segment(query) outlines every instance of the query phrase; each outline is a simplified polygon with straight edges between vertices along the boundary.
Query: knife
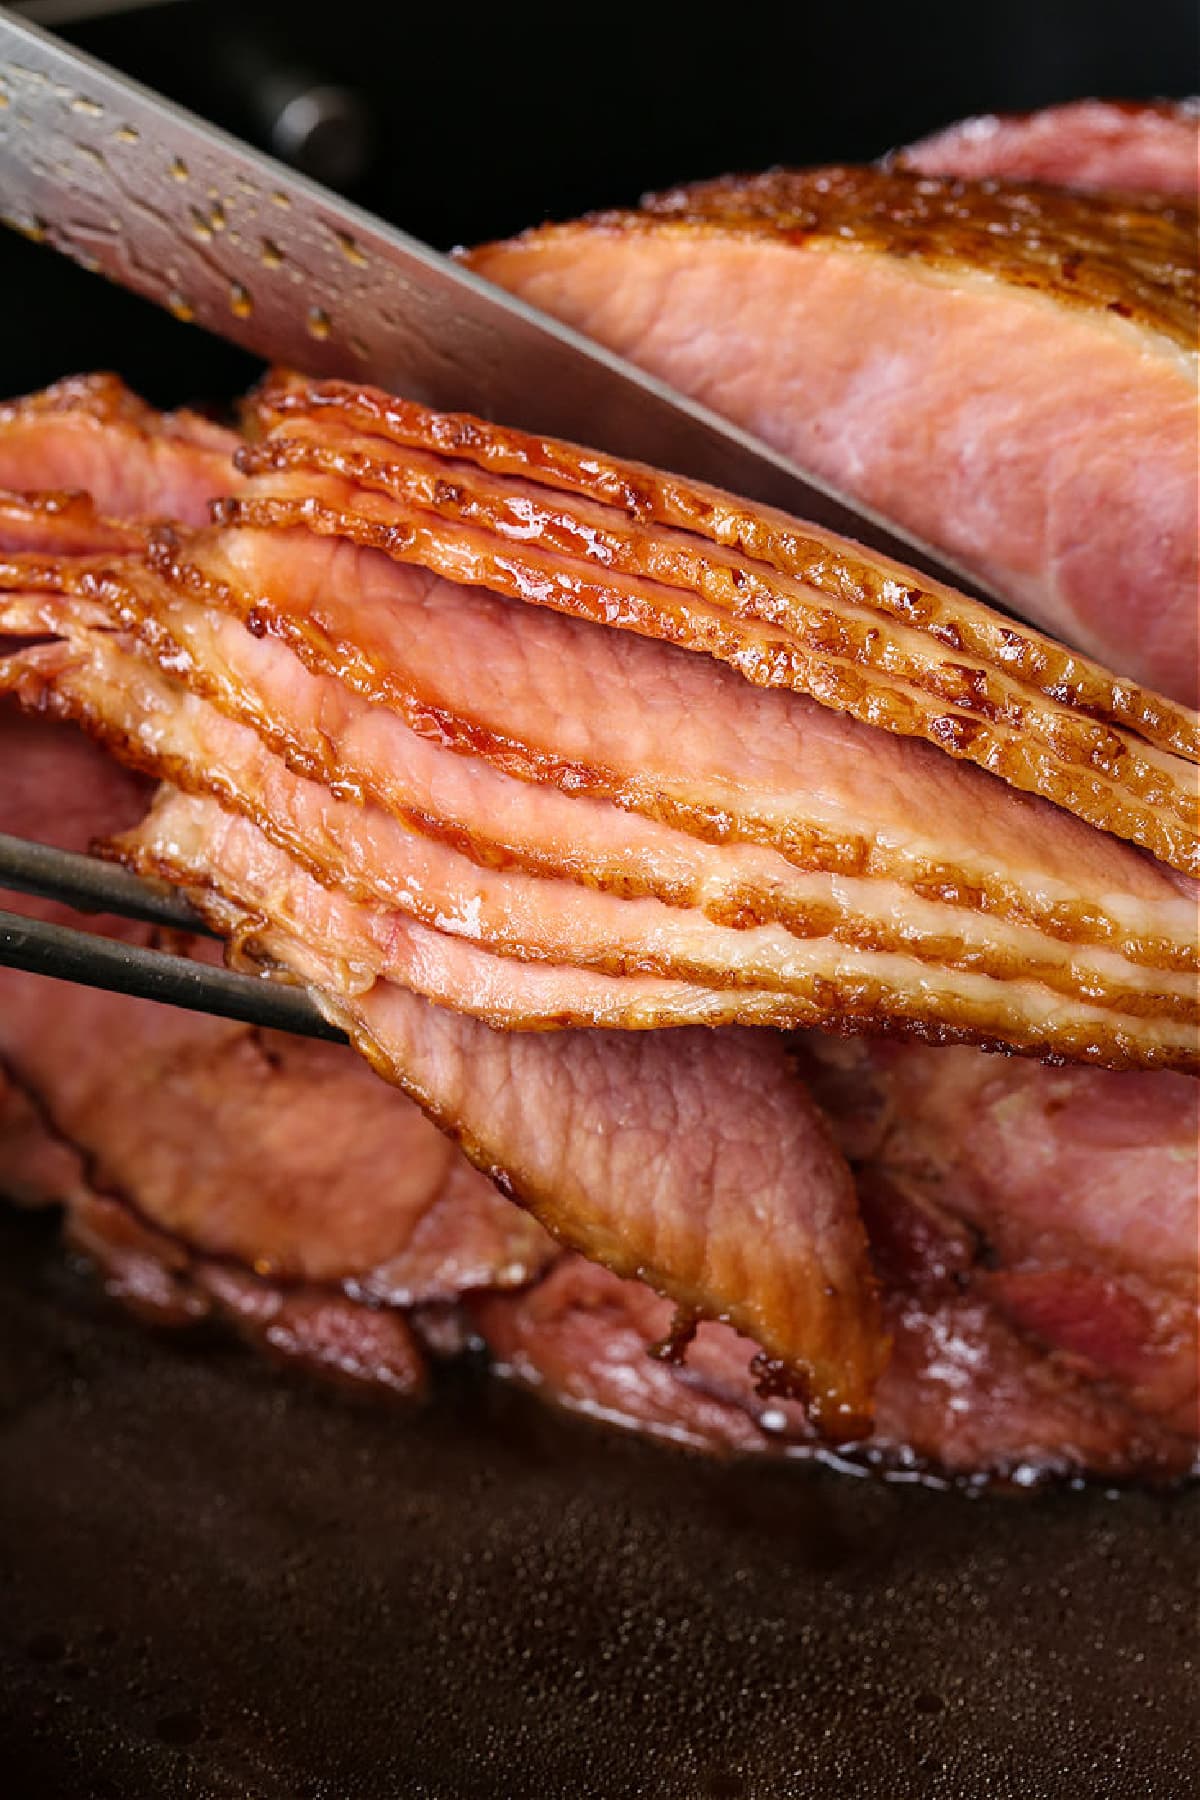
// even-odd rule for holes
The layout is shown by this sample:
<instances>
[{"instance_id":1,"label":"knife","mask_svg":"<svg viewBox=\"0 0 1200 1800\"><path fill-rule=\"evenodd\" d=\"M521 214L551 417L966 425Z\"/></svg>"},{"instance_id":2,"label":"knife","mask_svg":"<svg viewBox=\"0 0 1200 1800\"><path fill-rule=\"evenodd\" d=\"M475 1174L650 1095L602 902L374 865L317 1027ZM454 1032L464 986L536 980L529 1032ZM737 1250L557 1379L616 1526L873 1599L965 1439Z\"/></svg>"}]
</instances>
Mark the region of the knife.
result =
<instances>
[{"instance_id":1,"label":"knife","mask_svg":"<svg viewBox=\"0 0 1200 1800\"><path fill-rule=\"evenodd\" d=\"M717 415L423 244L0 7L0 216L23 233L248 350L307 374L374 384L443 411L465 411L536 434L559 437L725 488L850 537L969 594L987 593L967 572Z\"/></svg>"}]
</instances>

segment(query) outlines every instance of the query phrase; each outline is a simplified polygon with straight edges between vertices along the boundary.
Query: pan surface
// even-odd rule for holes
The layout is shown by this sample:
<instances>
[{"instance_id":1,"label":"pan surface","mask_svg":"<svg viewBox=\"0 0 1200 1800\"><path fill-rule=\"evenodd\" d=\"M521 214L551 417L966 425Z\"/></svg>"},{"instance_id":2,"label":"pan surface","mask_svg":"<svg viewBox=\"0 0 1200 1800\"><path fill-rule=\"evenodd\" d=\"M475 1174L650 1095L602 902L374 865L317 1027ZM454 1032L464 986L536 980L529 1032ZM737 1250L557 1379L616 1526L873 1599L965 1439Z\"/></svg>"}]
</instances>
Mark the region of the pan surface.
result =
<instances>
[{"instance_id":1,"label":"pan surface","mask_svg":"<svg viewBox=\"0 0 1200 1800\"><path fill-rule=\"evenodd\" d=\"M706 1463L557 1415L471 1371L456 1375L422 1412L355 1402L285 1375L217 1339L148 1333L119 1313L59 1248L53 1219L0 1209L0 1784L11 1800L558 1800L790 1800L799 1796L1171 1799L1200 1791L1194 1724L1199 1495L1054 1491L1017 1498L971 1497L793 1467Z\"/></svg>"}]
</instances>

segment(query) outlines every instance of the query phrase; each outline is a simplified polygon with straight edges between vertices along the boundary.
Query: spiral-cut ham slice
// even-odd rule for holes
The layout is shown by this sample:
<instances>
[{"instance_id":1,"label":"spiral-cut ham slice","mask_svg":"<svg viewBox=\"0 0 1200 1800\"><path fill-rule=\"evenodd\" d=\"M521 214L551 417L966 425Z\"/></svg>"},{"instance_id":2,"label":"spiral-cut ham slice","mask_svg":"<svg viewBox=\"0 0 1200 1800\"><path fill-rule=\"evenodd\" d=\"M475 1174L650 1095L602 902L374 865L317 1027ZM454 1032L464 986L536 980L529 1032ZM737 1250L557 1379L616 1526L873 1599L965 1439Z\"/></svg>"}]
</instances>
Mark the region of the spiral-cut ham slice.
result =
<instances>
[{"instance_id":1,"label":"spiral-cut ham slice","mask_svg":"<svg viewBox=\"0 0 1200 1800\"><path fill-rule=\"evenodd\" d=\"M1034 181L1075 189L1120 190L1195 199L1200 178L1200 108L1196 101L1135 103L1085 98L1025 115L983 115L962 120L894 154L889 166L935 176L946 175L975 180L995 177L1026 182Z\"/></svg>"},{"instance_id":2,"label":"spiral-cut ham slice","mask_svg":"<svg viewBox=\"0 0 1200 1800\"><path fill-rule=\"evenodd\" d=\"M473 1286L520 1286L543 1269L554 1248L535 1225L464 1164L447 1141L406 1099L384 1087L352 1052L6 969L0 976L0 1160L4 1193L33 1202L64 1204L92 1249L114 1223L110 1208L117 1196L157 1243L173 1242L156 1283L145 1255L137 1264L143 1300L171 1285L170 1268L183 1260L179 1248L256 1271L263 1280L333 1284L351 1279L358 1294L392 1304L446 1302ZM147 788L71 729L0 705L0 830L83 851L95 837L129 828L146 811ZM103 917L87 921L93 929L141 943L155 938L150 926ZM79 926L67 909L21 896L5 896L5 906ZM190 954L214 955L215 947L191 941Z\"/></svg>"},{"instance_id":3,"label":"spiral-cut ham slice","mask_svg":"<svg viewBox=\"0 0 1200 1800\"><path fill-rule=\"evenodd\" d=\"M8 1195L66 1202L72 1241L100 1264L108 1287L144 1316L176 1323L220 1312L273 1352L396 1392L420 1383L420 1354L395 1305L482 1288L471 1315L501 1364L555 1398L666 1438L754 1452L805 1447L811 1438L800 1407L755 1393L744 1344L729 1328L702 1323L681 1367L648 1357L647 1347L669 1334L672 1309L640 1286L572 1258L530 1289L503 1297L538 1271L537 1227L493 1192L407 1102L340 1052L10 973L0 974L0 1037L9 1056L20 1055L38 1110L0 1082L0 1185ZM921 1460L966 1472L1181 1470L1195 1449L1185 1394L1174 1401L1175 1431L1148 1410L1171 1364L1180 1274L1186 1282L1195 1229L1195 1086L1177 1079L1049 1070L972 1052L827 1045L822 1067L808 1066L846 1152L860 1169L886 1155L892 1182L919 1174L924 1195L970 1202L971 1232L916 1236L900 1267L896 1188L868 1220L896 1346L880 1387L869 1453L886 1462ZM0 712L0 823L23 833L48 828L75 847L138 816L139 784L66 728ZM1174 1367L1195 1384L1187 1333L1177 1340ZM338 1280L369 1303L353 1305Z\"/></svg>"},{"instance_id":4,"label":"spiral-cut ham slice","mask_svg":"<svg viewBox=\"0 0 1200 1800\"><path fill-rule=\"evenodd\" d=\"M251 524L296 525L374 545L444 576L712 652L758 683L793 687L877 727L926 739L1135 842L1189 873L1200 867L1195 797L1198 732L1193 714L1117 681L1037 636L1014 633L993 615L950 594L913 591L911 570L868 561L843 541L806 537L788 520L654 474L464 419L450 419L337 384L293 384L262 402L264 418L285 417L265 447L238 459L257 475L242 498L222 501L225 518Z\"/></svg>"},{"instance_id":5,"label":"spiral-cut ham slice","mask_svg":"<svg viewBox=\"0 0 1200 1800\"><path fill-rule=\"evenodd\" d=\"M421 418L406 449L373 423L293 384L266 403L269 445L250 456L222 529L149 535L88 521L76 502L8 506L0 629L35 641L4 657L4 682L31 705L77 717L129 762L179 783L125 846L136 865L192 886L222 930L307 981L370 1056L568 1245L656 1286L688 1314L728 1319L762 1349L768 1382L799 1385L808 1410L778 1404L794 1435L862 1436L886 1350L852 1186L775 1033L721 1031L496 1033L503 1026L800 1022L961 1036L1101 1062L1185 1067L1195 1061L1195 890L1142 852L904 731L878 731L843 708L768 686L672 645L522 602L519 582L560 574L574 597L590 555L629 603L733 618L734 571L792 582L772 524L743 513L738 531L763 528L766 560L679 518L638 535L567 446L544 446L555 481L520 473L512 440L471 423L463 456L464 422ZM1039 764L1153 822L1176 814L1187 716L1082 669L1099 721L1031 661L1014 691L983 693L1012 742L1022 715ZM1136 1361L1151 1330L1126 1291L1068 1290L1035 1264L993 1270L968 1301L889 1305L904 1357L912 1448L945 1434L945 1396L926 1391L938 1330L1054 1336L1084 1355L1077 1314L1092 1306L1111 1362L1125 1333ZM181 1292L291 1331L271 1294L214 1277L202 1249L177 1274ZM933 692L924 637L897 635L904 680L880 681L880 707ZM411 562L405 532L431 521L467 586ZM295 1331L338 1343L354 1325L317 1302L295 1311ZM1062 1464L1106 1465L1098 1399L1087 1389L1088 1426ZM243 1261L247 1214L204 1201ZM1134 1419L1118 1435L1148 1466L1159 1453ZM1019 1400L1030 1368L1015 1349L998 1369ZM887 1265L892 1202L873 1224L874 1254ZM728 1379L752 1407L745 1346ZM517 526L552 547L539 575ZM123 1227L92 1209L95 1245ZM1149 1352L1136 1397L1158 1396ZM850 660L837 643L819 650L830 669ZM993 1433L995 1461L1008 1457L1014 1433ZM1074 1399L1051 1416L1066 1437ZM324 430L337 466L314 457ZM183 1210L184 1239L204 1232Z\"/></svg>"},{"instance_id":6,"label":"spiral-cut ham slice","mask_svg":"<svg viewBox=\"0 0 1200 1800\"><path fill-rule=\"evenodd\" d=\"M111 522L169 520L200 525L207 519L209 501L230 491L231 455L238 442L237 435L191 412L160 414L133 395L115 376L102 374L69 378L36 395L0 405L0 490L78 497L85 494L97 512Z\"/></svg>"},{"instance_id":7,"label":"spiral-cut ham slice","mask_svg":"<svg viewBox=\"0 0 1200 1800\"><path fill-rule=\"evenodd\" d=\"M238 465L252 476L243 497L221 508L226 519L252 525L297 525L371 545L442 576L711 653L760 685L790 687L898 735L923 737L1187 868L1199 868L1195 788L1200 739L1194 715L1117 679L947 590L928 591L911 571L873 558L849 543L707 489L475 421L446 417L337 384L295 384L261 402L264 419L283 417L264 445L241 452Z\"/></svg>"},{"instance_id":8,"label":"spiral-cut ham slice","mask_svg":"<svg viewBox=\"0 0 1200 1800\"><path fill-rule=\"evenodd\" d=\"M167 797L120 846L127 861L185 884L216 922L306 980L380 1071L415 1098L504 1189L523 1202L552 1234L618 1272L646 1279L690 1315L724 1317L759 1345L776 1380L796 1383L824 1434L844 1438L862 1429L885 1348L850 1177L778 1040L753 1032L503 1034L374 976L358 956L366 935L343 903L319 926L317 905L298 918L294 900L309 880L298 871L290 880L266 842L245 822L232 821L211 801Z\"/></svg>"},{"instance_id":9,"label":"spiral-cut ham slice","mask_svg":"<svg viewBox=\"0 0 1200 1800\"><path fill-rule=\"evenodd\" d=\"M1118 843L1020 797L923 747L874 735L789 695L757 695L706 662L542 614L513 617L504 604L464 592L465 615L454 616L452 591L406 626L397 608L412 574L376 558L388 605L373 594L367 553L351 550L353 587L343 587L355 629L373 630L372 601L399 657L424 656L426 681L457 660L477 707L489 684L501 687L510 719L535 719L546 744L561 742L573 715L577 748L592 730L589 758L620 750L634 779L695 783L690 822L738 804L724 770L738 766L768 808L774 787L784 854L813 792L825 802L825 832L845 853L852 830L903 844L882 882L854 865L846 882L817 865L824 908L841 908L835 932L715 923L698 911L588 889L565 852L558 874L483 869L460 850L382 810L340 801L321 783L297 777L252 729L220 711L221 681L197 684L218 706L155 675L93 628L97 603L136 619L137 574L82 576L84 622L56 624L55 597L14 599L0 615L9 630L63 629L73 640L69 655L34 648L5 662L3 680L37 704L60 704L144 767L236 806L330 888L369 902L379 944L403 947L403 960L384 971L435 998L507 1027L567 1023L637 1026L726 1022L883 1027L988 1041L1122 1066L1191 1066L1197 1057L1191 902L1167 874ZM937 904L920 879L929 866L956 867L959 882L974 880L979 848L1034 901L1025 911L998 887L985 918L971 905ZM938 815L942 838L913 862L906 814L922 765L902 761L913 752L932 763L927 814ZM318 541L302 579L320 582L324 612L336 603L345 548ZM205 638L178 632L156 651L172 674L184 673ZM506 957L482 986L454 940L475 939ZM284 676L269 737L287 742L299 671ZM242 634L240 664L280 678L274 653ZM621 657L594 701L577 708L614 644ZM977 827L976 782L995 790L986 832ZM240 559L256 534L224 534L224 563ZM886 762L858 767L876 749L898 758L889 813ZM309 617L299 568L287 588L289 602ZM658 716L636 720L637 695L652 687ZM163 585L149 576L140 600L151 608ZM619 840L625 812L610 807L606 827ZM746 718L749 702L775 711L773 722ZM321 686L298 711L319 720ZM266 533L265 552L298 547ZM1119 894L1117 919L1103 918L1108 894ZM650 679L636 676L638 660L656 665ZM257 558L254 592L263 591L263 557ZM462 671L461 644L470 644L471 669ZM1072 943L1071 916L1087 923ZM961 829L951 830L957 789Z\"/></svg>"},{"instance_id":10,"label":"spiral-cut ham slice","mask_svg":"<svg viewBox=\"0 0 1200 1800\"><path fill-rule=\"evenodd\" d=\"M903 172L836 168L716 181L648 198L641 209L542 227L468 253L473 269L601 341L760 436L967 565L1016 611L1137 681L1194 705L1198 691L1195 215L1154 202L957 181Z\"/></svg>"}]
</instances>

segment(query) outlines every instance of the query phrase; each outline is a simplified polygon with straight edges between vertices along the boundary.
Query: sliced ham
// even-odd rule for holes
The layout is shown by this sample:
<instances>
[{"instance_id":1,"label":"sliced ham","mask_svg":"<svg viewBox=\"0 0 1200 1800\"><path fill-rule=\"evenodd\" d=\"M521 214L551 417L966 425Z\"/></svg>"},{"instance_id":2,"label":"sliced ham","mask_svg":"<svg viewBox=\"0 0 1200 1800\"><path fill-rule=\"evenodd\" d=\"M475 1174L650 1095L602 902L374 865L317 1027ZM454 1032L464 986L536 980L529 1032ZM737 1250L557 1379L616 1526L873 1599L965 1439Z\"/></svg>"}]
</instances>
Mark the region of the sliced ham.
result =
<instances>
[{"instance_id":1,"label":"sliced ham","mask_svg":"<svg viewBox=\"0 0 1200 1800\"><path fill-rule=\"evenodd\" d=\"M222 505L223 517L247 524L299 525L374 546L441 576L714 654L760 685L792 687L880 729L923 737L1166 857L1195 857L1195 767L1200 745L1195 717L1154 695L1139 692L1034 634L1021 635L995 614L837 538L720 493L466 418L455 419L343 385L294 383L259 404L264 422L283 416L264 444L239 453L239 467L252 476L242 499Z\"/></svg>"},{"instance_id":2,"label":"sliced ham","mask_svg":"<svg viewBox=\"0 0 1200 1800\"><path fill-rule=\"evenodd\" d=\"M280 1361L297 1364L348 1387L362 1387L411 1399L427 1392L427 1365L423 1347L403 1312L365 1305L354 1296L312 1283L281 1283L226 1262L194 1254L184 1243L147 1225L123 1202L91 1192L71 1205L67 1225L67 1242L90 1259L104 1276L106 1291L147 1322L178 1327L210 1319L231 1325L244 1339Z\"/></svg>"},{"instance_id":3,"label":"sliced ham","mask_svg":"<svg viewBox=\"0 0 1200 1800\"><path fill-rule=\"evenodd\" d=\"M958 122L894 154L889 165L923 174L979 180L993 177L1086 190L1115 190L1177 196L1195 201L1200 175L1200 110L1195 100L1138 104L1086 98L1024 115L981 115Z\"/></svg>"},{"instance_id":4,"label":"sliced ham","mask_svg":"<svg viewBox=\"0 0 1200 1800\"><path fill-rule=\"evenodd\" d=\"M1200 1089L1182 1078L1043 1069L969 1051L837 1042L814 1033L797 1048L808 1078L854 1168L893 1338L893 1354L878 1389L874 1431L859 1453L891 1463L1000 1473L1023 1482L1045 1473L1088 1468L1122 1476L1133 1465L1171 1477L1194 1466L1199 1444L1196 1247ZM559 1263L529 1294L473 1298L472 1313L506 1371L570 1406L639 1430L711 1448L809 1453L812 1433L797 1408L753 1394L723 1326L702 1324L680 1368L647 1358L646 1349L666 1333L666 1309L638 1286L578 1261Z\"/></svg>"},{"instance_id":5,"label":"sliced ham","mask_svg":"<svg viewBox=\"0 0 1200 1800\"><path fill-rule=\"evenodd\" d=\"M75 1211L102 1194L122 1194L145 1224L210 1256L229 1259L278 1279L328 1283L353 1278L361 1291L398 1303L452 1299L467 1286L521 1284L545 1264L551 1247L535 1225L462 1164L450 1144L412 1105L383 1086L349 1051L5 970L0 971L0 1056L10 1084L0 1088L0 1130L4 1175L27 1201L56 1201ZM84 850L93 837L129 827L146 811L146 787L71 729L20 715L0 705L0 830ZM148 942L153 928L101 917L86 923L108 935ZM5 895L6 906L80 925L79 918L41 902Z\"/></svg>"},{"instance_id":6,"label":"sliced ham","mask_svg":"<svg viewBox=\"0 0 1200 1800\"><path fill-rule=\"evenodd\" d=\"M717 181L648 198L639 212L602 214L474 250L467 257L474 270L563 319L729 417L962 562L1020 614L1136 681L1194 705L1198 691L1195 217L1156 202L942 179L905 172L837 168Z\"/></svg>"},{"instance_id":7,"label":"sliced ham","mask_svg":"<svg viewBox=\"0 0 1200 1800\"><path fill-rule=\"evenodd\" d=\"M769 1376L797 1387L822 1432L836 1439L861 1431L885 1351L852 1183L778 1038L749 1032L560 1032L528 1035L499 1032L365 970L351 908L343 903L322 930L310 912L298 919L280 890L288 875L248 823L228 820L212 802L166 798L121 844L127 862L182 884L221 929L302 977L380 1072L411 1095L507 1193L523 1202L555 1237L624 1275L636 1275L670 1297L686 1314L726 1319L761 1348ZM482 960L463 946L463 963Z\"/></svg>"},{"instance_id":8,"label":"sliced ham","mask_svg":"<svg viewBox=\"0 0 1200 1800\"><path fill-rule=\"evenodd\" d=\"M122 843L131 861L186 884L237 946L304 979L365 1052L561 1240L606 1265L584 1270L449 1152L440 1187L423 1152L381 1196L373 1109L341 1086L342 1052L304 1045L269 1060L260 1095L237 1027L227 1049L183 1067L154 1026L140 1067L99 1107L96 1071L55 1073L76 1017L38 1037L22 998L9 1023L21 1067L0 1130L27 1191L68 1186L85 1138L134 1206L82 1184L72 1191L73 1232L135 1305L224 1317L271 1348L406 1392L420 1389L424 1356L394 1307L442 1307L426 1336L462 1341L447 1303L473 1289L472 1318L505 1363L596 1410L745 1449L850 1440L857 1454L971 1470L1179 1470L1194 1447L1194 1301L1179 1250L1189 1083L1095 1090L1142 1181L1166 1184L1151 1249L1132 1204L1100 1228L1102 1182L1056 1119L1088 1104L1087 1070L1069 1096L1032 1064L998 1098L979 1053L849 1047L742 1031L496 1033L470 1012L510 1025L771 1018L860 1025L847 969L893 981L877 1023L954 1033L986 992L991 1034L1029 1048L1146 1062L1194 1057L1195 887L1181 874L927 742L915 725L950 666L937 660L951 616L880 576L885 645L871 638L843 564L815 588L795 528L677 483L346 389L285 382L261 401L265 441L244 456L218 530L149 534L73 497L0 505L0 628L32 642L3 660L4 678L29 704L78 717L134 764L180 783ZM1007 664L995 621L978 609L953 615L968 633L957 701L1090 802L1185 831L1193 718L1017 631ZM888 717L881 733L839 698L748 685L743 626L797 656L808 587L837 614L804 666L840 679L852 664ZM353 1207L296 1208L270 1164L305 1152L309 1116L331 1159L357 1174ZM668 643L680 618L734 632L734 671ZM179 1180L180 1156L210 1115L212 1182ZM282 1144L262 1166L237 1151L276 1102ZM160 1134L143 1097L178 1079L181 1104ZM404 1135L413 1109L360 1071L384 1116ZM796 1072L803 1063L842 1139L841 1153ZM651 1325L668 1354L645 1367ZM351 1141L324 1121L334 1099ZM598 1364L570 1368L585 1340Z\"/></svg>"},{"instance_id":9,"label":"sliced ham","mask_svg":"<svg viewBox=\"0 0 1200 1800\"><path fill-rule=\"evenodd\" d=\"M955 1278L962 1270L944 1265L936 1278L907 1289L889 1278L886 1309L893 1334L892 1358L878 1389L875 1428L870 1442L841 1446L840 1455L895 1471L998 1477L1023 1487L1051 1476L1095 1475L1173 1479L1195 1467L1196 1433L1139 1413L1114 1387L1091 1383L1086 1374L1005 1322L984 1299L962 1293ZM647 1354L669 1328L669 1308L638 1283L622 1281L580 1258L557 1264L528 1294L472 1296L469 1309L502 1371L571 1409L660 1438L711 1450L807 1456L824 1453L796 1406L758 1393L747 1379L735 1335L719 1324L701 1324L679 1368Z\"/></svg>"},{"instance_id":10,"label":"sliced ham","mask_svg":"<svg viewBox=\"0 0 1200 1800\"><path fill-rule=\"evenodd\" d=\"M296 777L254 732L132 657L110 637L85 628L60 650L33 648L0 664L0 683L15 684L27 704L63 709L139 765L199 795L211 791L257 826L276 848L276 901L287 897L289 927L336 936L344 955L432 997L502 1027L574 1023L631 1026L726 1022L790 1024L845 1022L859 992L896 1027L926 1029L933 1015L949 1030L970 1028L973 1007L985 1009L989 1030L1030 1048L1047 1025L1059 1043L1073 1021L1096 1032L1121 1030L1137 1058L1153 1061L1160 1041L1185 1053L1196 1009L1192 976L1120 964L1110 951L1090 957L1028 933L1015 937L1021 972L1000 968L1004 984L958 966L939 1003L933 996L939 977L932 948L923 961L863 947L872 921L860 921L858 945L796 938L781 928L722 926L691 910L597 892L577 883L481 867L437 837L419 836L376 807L337 798L322 784ZM254 833L225 834L217 847L226 887L246 855L260 871L266 853ZM1088 959L1095 965L1086 985L1093 1004L1081 1007L1074 994ZM472 941L516 963L512 967L465 951Z\"/></svg>"},{"instance_id":11,"label":"sliced ham","mask_svg":"<svg viewBox=\"0 0 1200 1800\"><path fill-rule=\"evenodd\" d=\"M100 514L119 521L174 520L198 525L207 519L209 501L230 491L232 453L238 442L237 435L189 411L163 415L144 404L114 376L101 374L69 378L36 395L0 405L0 489L24 493L86 494Z\"/></svg>"}]
</instances>

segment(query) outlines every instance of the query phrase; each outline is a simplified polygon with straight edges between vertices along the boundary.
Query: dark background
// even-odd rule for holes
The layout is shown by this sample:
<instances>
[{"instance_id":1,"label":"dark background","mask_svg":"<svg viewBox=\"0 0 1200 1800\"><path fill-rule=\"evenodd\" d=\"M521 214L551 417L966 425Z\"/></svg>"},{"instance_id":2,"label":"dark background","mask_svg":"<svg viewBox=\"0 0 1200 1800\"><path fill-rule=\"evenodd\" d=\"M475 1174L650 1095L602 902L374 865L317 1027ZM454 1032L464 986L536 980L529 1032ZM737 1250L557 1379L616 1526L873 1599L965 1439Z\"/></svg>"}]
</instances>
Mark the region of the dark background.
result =
<instances>
[{"instance_id":1,"label":"dark background","mask_svg":"<svg viewBox=\"0 0 1200 1800\"><path fill-rule=\"evenodd\" d=\"M315 4L181 0L65 28L83 47L266 147L274 92L284 80L337 83L354 90L374 141L349 189L355 199L441 247L503 235L541 219L635 201L642 190L722 172L787 163L866 159L971 111L1020 110L1089 93L1136 98L1185 94L1200 85L1200 43L1193 0L926 0L920 4L858 0L705 6L613 6L409 5L379 0L321 0ZM0 238L0 394L27 391L70 371L111 365L159 404L229 394L254 378L255 363L19 240Z\"/></svg>"}]
</instances>

